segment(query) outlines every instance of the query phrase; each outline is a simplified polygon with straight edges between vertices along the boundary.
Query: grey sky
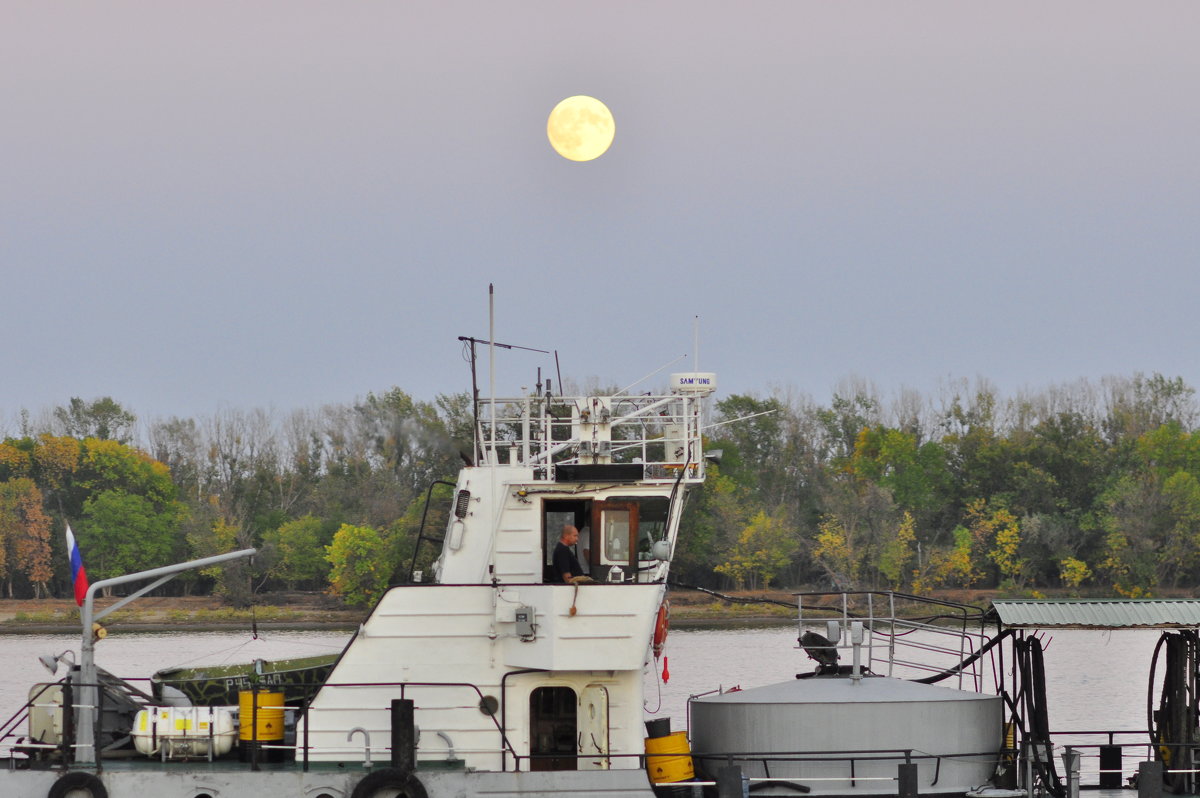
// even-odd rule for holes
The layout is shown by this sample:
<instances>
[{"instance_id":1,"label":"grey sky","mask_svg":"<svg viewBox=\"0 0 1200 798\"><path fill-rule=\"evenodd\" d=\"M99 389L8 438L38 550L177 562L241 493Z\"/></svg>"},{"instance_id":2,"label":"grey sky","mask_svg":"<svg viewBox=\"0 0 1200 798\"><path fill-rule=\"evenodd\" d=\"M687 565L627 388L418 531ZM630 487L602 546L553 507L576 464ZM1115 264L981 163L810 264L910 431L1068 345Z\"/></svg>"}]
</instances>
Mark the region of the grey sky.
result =
<instances>
[{"instance_id":1,"label":"grey sky","mask_svg":"<svg viewBox=\"0 0 1200 798\"><path fill-rule=\"evenodd\" d=\"M69 4L12 1L0 10L0 236L5 342L0 351L0 417L108 394L142 416L203 415L224 406L293 408L340 402L397 385L423 399L469 386L456 335L487 335L486 284L496 283L498 340L559 351L565 375L628 382L692 348L692 316L702 316L700 367L718 372L723 394L789 386L822 399L843 375L857 374L889 393L905 386L931 392L944 378L986 376L1006 392L1083 378L1160 371L1200 387L1196 270L1200 241L1200 5L1193 3L821 3L169 2ZM616 116L616 142L600 160L579 165L556 156L545 139L545 116L562 97L583 93L601 98ZM543 359L507 354L501 362L502 390L528 384Z\"/></svg>"}]
</instances>

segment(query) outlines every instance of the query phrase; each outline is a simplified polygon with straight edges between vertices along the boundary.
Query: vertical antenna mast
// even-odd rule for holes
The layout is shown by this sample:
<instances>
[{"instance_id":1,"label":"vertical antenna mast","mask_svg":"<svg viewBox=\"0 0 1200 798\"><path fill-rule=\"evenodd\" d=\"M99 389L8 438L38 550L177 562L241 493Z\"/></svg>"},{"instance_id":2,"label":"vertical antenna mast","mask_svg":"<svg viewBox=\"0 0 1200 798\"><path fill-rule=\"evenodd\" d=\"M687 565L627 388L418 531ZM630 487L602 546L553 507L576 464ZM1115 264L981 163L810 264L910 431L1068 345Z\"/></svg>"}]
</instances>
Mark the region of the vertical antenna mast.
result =
<instances>
[{"instance_id":1,"label":"vertical antenna mast","mask_svg":"<svg viewBox=\"0 0 1200 798\"><path fill-rule=\"evenodd\" d=\"M699 314L694 317L694 352L693 371L700 372L699 351Z\"/></svg>"},{"instance_id":2,"label":"vertical antenna mast","mask_svg":"<svg viewBox=\"0 0 1200 798\"><path fill-rule=\"evenodd\" d=\"M494 285L489 282L489 385L491 413L491 442L489 458L495 458L496 434L495 369L494 300Z\"/></svg>"}]
</instances>

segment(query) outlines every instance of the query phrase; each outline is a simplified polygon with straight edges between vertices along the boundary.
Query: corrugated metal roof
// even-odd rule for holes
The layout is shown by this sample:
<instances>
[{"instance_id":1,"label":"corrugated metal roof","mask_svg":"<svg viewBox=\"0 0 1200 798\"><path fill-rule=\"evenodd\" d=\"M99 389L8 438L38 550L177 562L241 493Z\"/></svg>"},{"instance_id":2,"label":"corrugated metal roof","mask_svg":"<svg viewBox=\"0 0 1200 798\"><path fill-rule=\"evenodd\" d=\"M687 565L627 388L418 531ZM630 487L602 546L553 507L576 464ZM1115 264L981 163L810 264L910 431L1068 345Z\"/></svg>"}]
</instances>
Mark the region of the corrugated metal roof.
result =
<instances>
[{"instance_id":1,"label":"corrugated metal roof","mask_svg":"<svg viewBox=\"0 0 1200 798\"><path fill-rule=\"evenodd\" d=\"M996 600L992 602L1002 625L1009 628L1083 628L1106 629L1135 628L1200 628L1200 599L1159 600L1155 599L1072 599L1068 600Z\"/></svg>"}]
</instances>

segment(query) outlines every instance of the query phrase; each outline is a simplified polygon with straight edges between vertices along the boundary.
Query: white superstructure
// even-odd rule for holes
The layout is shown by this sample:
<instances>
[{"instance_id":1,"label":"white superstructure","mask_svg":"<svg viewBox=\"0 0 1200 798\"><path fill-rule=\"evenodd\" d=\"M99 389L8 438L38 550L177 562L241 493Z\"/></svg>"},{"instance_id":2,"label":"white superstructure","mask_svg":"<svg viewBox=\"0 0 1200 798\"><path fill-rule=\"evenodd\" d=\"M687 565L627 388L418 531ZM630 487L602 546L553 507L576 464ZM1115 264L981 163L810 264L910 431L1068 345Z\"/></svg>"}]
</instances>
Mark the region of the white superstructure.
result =
<instances>
[{"instance_id":1,"label":"white superstructure","mask_svg":"<svg viewBox=\"0 0 1200 798\"><path fill-rule=\"evenodd\" d=\"M712 374L672 376L673 391L662 395L556 396L549 393L479 402L475 463L460 471L432 583L392 587L375 607L312 702L296 736L307 741L310 762L343 761L363 755L362 738L347 742L350 729L367 730L378 758L386 758L392 698L412 699L420 738L417 761L459 761L468 769L495 771L637 769L644 745L642 673L649 660L686 489L704 479L704 460L701 449L702 404L715 382ZM561 531L568 523L582 531L576 555L594 583L564 584L549 566Z\"/></svg>"}]
</instances>

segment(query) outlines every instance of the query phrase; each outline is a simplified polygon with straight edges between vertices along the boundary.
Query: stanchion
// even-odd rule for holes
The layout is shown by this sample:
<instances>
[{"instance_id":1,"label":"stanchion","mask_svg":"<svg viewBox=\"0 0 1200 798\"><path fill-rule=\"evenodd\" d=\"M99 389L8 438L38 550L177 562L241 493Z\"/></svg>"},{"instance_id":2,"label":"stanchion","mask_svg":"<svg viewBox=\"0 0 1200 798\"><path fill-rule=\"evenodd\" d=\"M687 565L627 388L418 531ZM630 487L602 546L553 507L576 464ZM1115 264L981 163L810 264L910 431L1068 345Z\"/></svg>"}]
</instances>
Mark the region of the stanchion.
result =
<instances>
[{"instance_id":1,"label":"stanchion","mask_svg":"<svg viewBox=\"0 0 1200 798\"><path fill-rule=\"evenodd\" d=\"M1071 746L1066 746L1061 756L1063 761L1066 781L1067 798L1079 798L1080 782L1080 753Z\"/></svg>"},{"instance_id":2,"label":"stanchion","mask_svg":"<svg viewBox=\"0 0 1200 798\"><path fill-rule=\"evenodd\" d=\"M743 778L741 768L735 765L720 768L716 779L718 798L748 798L748 782Z\"/></svg>"},{"instance_id":3,"label":"stanchion","mask_svg":"<svg viewBox=\"0 0 1200 798\"><path fill-rule=\"evenodd\" d=\"M1163 792L1163 766L1161 762L1155 761L1146 761L1139 763L1138 778L1138 798L1162 798Z\"/></svg>"},{"instance_id":4,"label":"stanchion","mask_svg":"<svg viewBox=\"0 0 1200 798\"><path fill-rule=\"evenodd\" d=\"M915 798L918 794L918 766L914 763L900 763L898 767L899 798Z\"/></svg>"},{"instance_id":5,"label":"stanchion","mask_svg":"<svg viewBox=\"0 0 1200 798\"><path fill-rule=\"evenodd\" d=\"M407 772L412 772L416 768L414 712L414 702L410 699L392 699L391 704L391 767Z\"/></svg>"}]
</instances>

